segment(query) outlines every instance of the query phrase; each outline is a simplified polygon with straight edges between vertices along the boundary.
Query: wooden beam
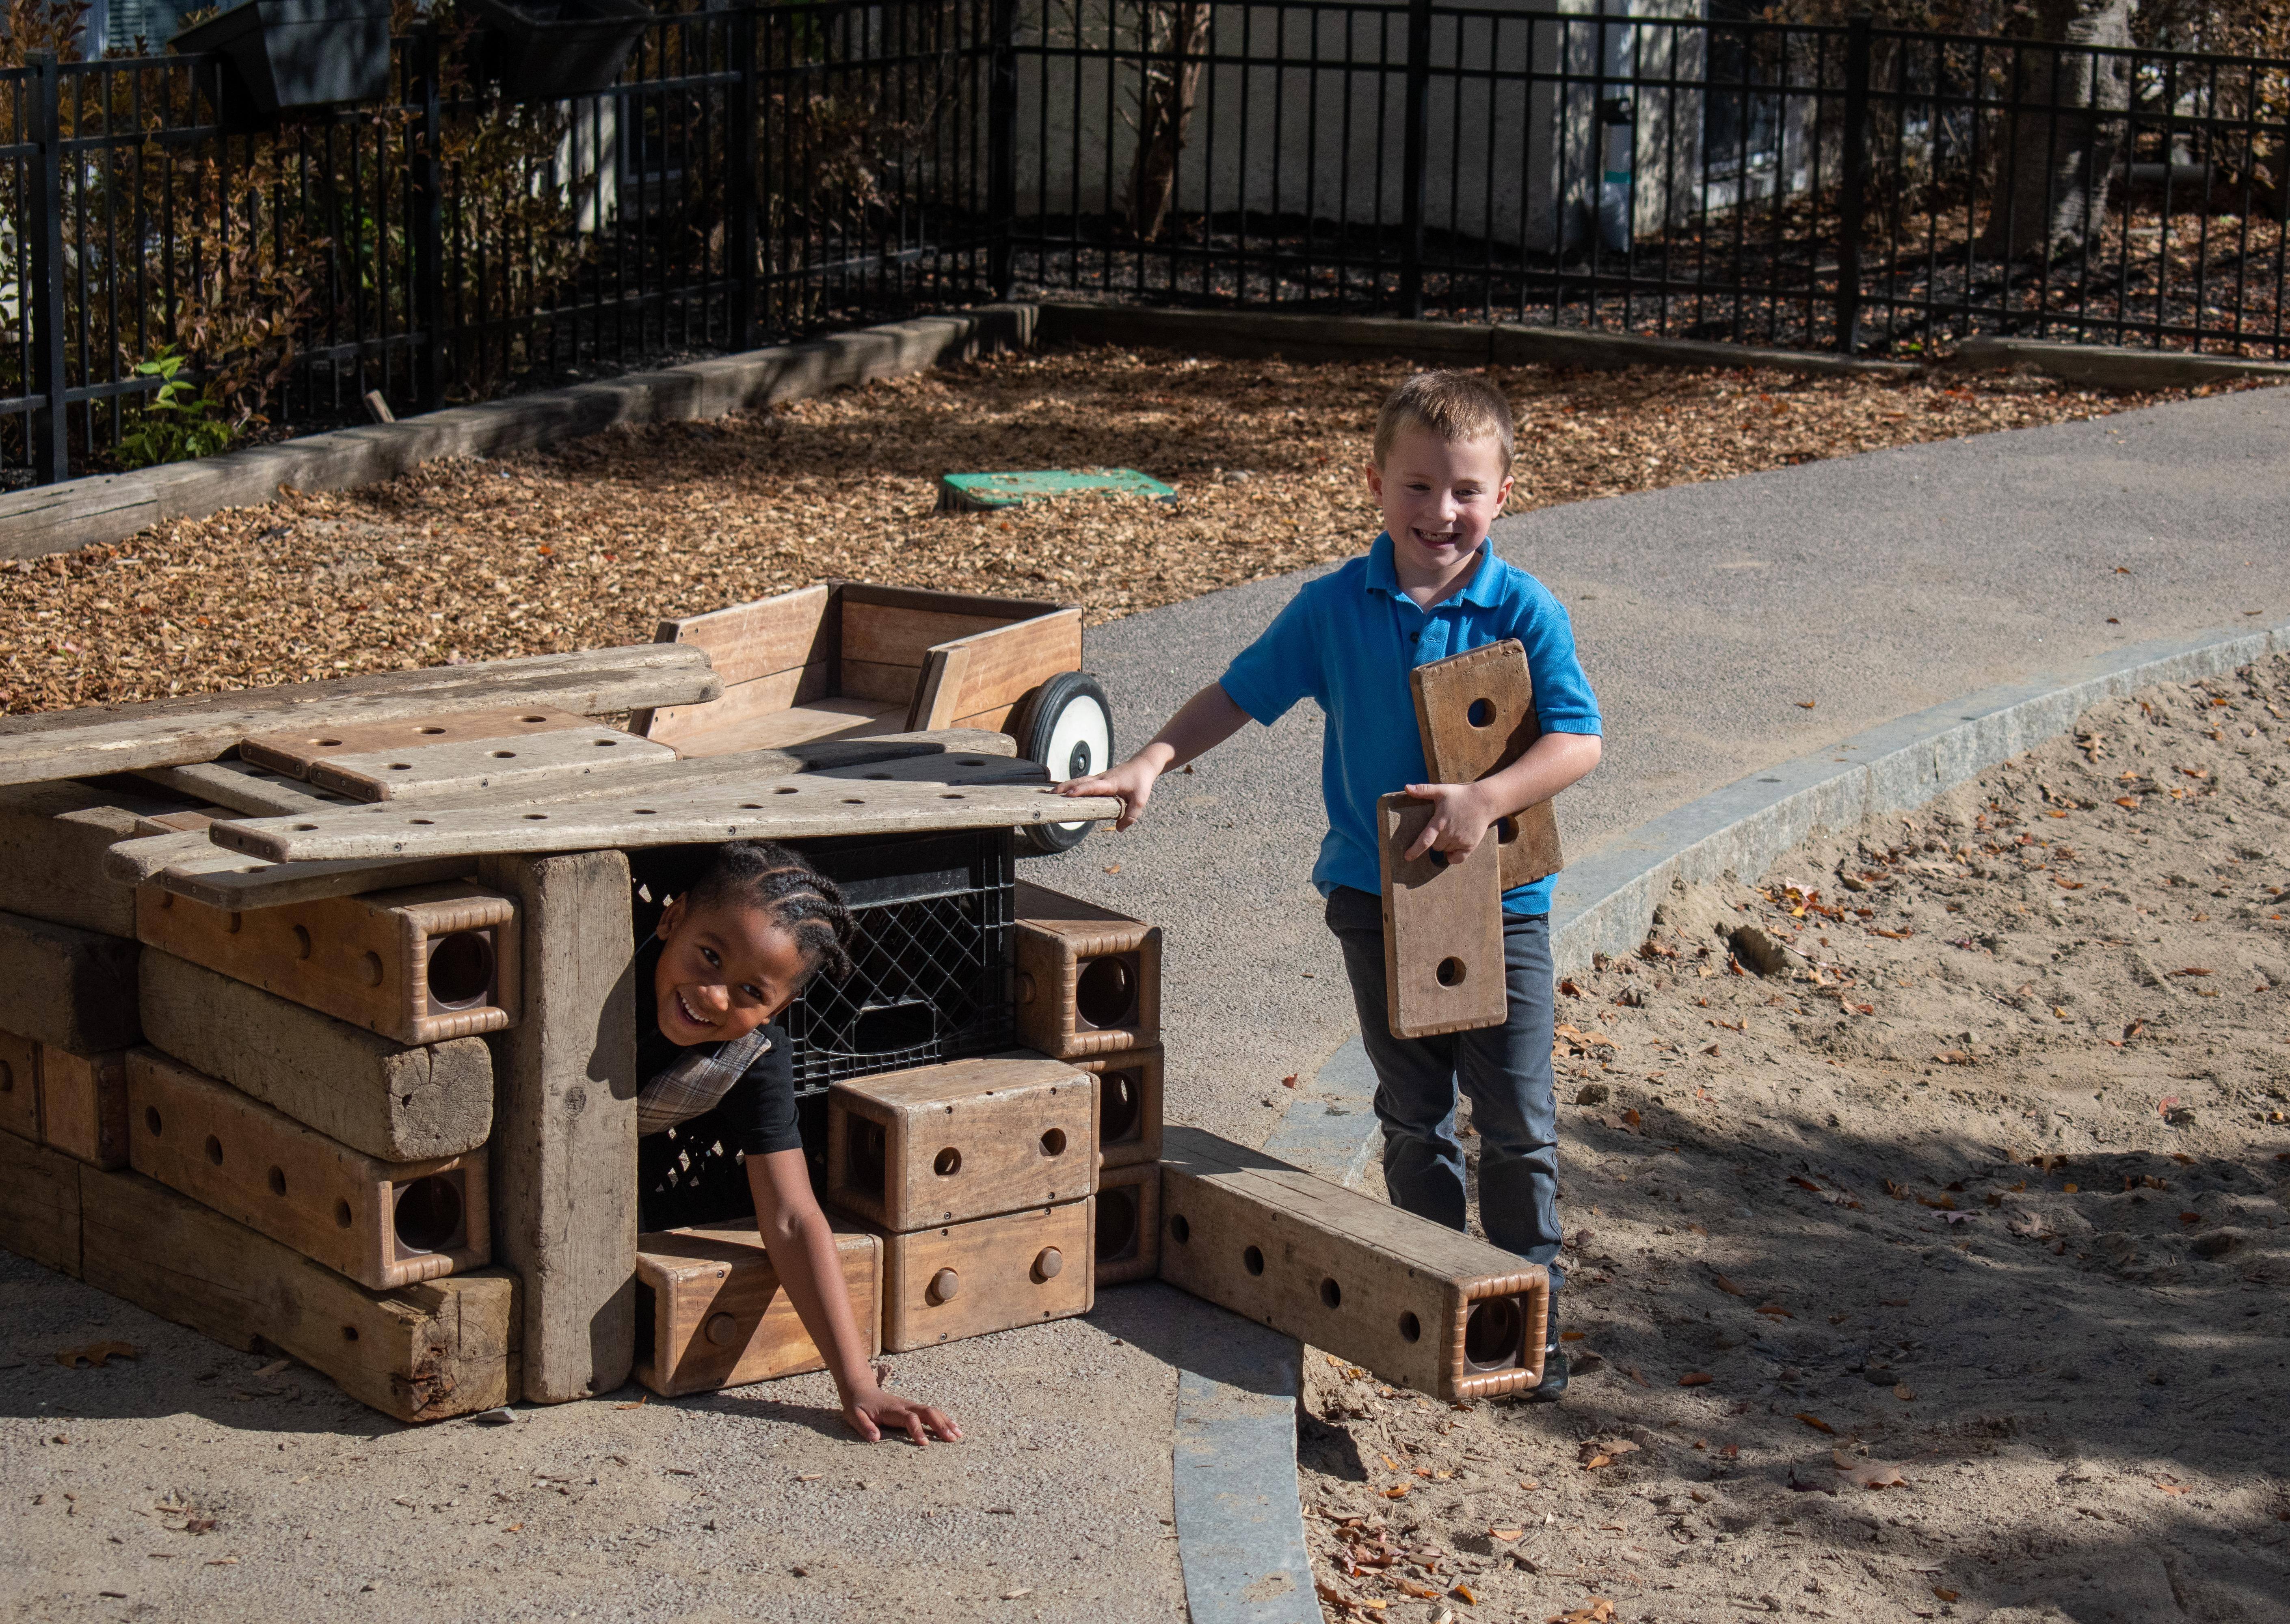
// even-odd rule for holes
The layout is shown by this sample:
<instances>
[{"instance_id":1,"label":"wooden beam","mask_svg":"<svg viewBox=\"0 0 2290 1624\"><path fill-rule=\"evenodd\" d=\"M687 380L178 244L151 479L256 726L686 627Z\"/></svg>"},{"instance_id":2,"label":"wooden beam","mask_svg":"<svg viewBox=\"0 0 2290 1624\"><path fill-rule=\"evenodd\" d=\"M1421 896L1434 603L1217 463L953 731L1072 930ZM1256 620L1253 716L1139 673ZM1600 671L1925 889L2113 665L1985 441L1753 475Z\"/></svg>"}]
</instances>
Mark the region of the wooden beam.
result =
<instances>
[{"instance_id":1,"label":"wooden beam","mask_svg":"<svg viewBox=\"0 0 2290 1624\"><path fill-rule=\"evenodd\" d=\"M0 718L0 784L24 783L212 761L247 735L324 722L349 725L447 711L544 704L587 714L713 700L722 688L701 649L674 644L642 645L381 674L212 696Z\"/></svg>"},{"instance_id":2,"label":"wooden beam","mask_svg":"<svg viewBox=\"0 0 2290 1624\"><path fill-rule=\"evenodd\" d=\"M129 1047L140 1039L135 1007L138 944L120 938L0 913L0 987L7 989L4 1019L9 1029L43 1044L83 1054Z\"/></svg>"},{"instance_id":3,"label":"wooden beam","mask_svg":"<svg viewBox=\"0 0 2290 1624\"><path fill-rule=\"evenodd\" d=\"M180 804L157 795L133 796L69 782L17 786L0 790L0 910L89 931L125 937L133 936L132 891L108 878L104 867L104 852L116 842L134 838L139 819L179 809Z\"/></svg>"},{"instance_id":4,"label":"wooden beam","mask_svg":"<svg viewBox=\"0 0 2290 1624\"><path fill-rule=\"evenodd\" d=\"M82 1164L71 1157L11 1132L0 1132L0 1248L76 1277L83 1273L81 1179Z\"/></svg>"},{"instance_id":5,"label":"wooden beam","mask_svg":"<svg viewBox=\"0 0 2290 1624\"><path fill-rule=\"evenodd\" d=\"M284 815L355 804L347 796L312 788L302 781L244 761L229 759L140 770L137 775L155 784L251 816Z\"/></svg>"},{"instance_id":6,"label":"wooden beam","mask_svg":"<svg viewBox=\"0 0 2290 1624\"><path fill-rule=\"evenodd\" d=\"M634 1374L644 1386L667 1397L710 1390L825 1368L825 1359L800 1321L752 1224L703 1227L647 1234L637 1239L640 1346ZM845 1290L870 1356L880 1351L881 1240L872 1234L837 1226L835 1242Z\"/></svg>"}]
</instances>

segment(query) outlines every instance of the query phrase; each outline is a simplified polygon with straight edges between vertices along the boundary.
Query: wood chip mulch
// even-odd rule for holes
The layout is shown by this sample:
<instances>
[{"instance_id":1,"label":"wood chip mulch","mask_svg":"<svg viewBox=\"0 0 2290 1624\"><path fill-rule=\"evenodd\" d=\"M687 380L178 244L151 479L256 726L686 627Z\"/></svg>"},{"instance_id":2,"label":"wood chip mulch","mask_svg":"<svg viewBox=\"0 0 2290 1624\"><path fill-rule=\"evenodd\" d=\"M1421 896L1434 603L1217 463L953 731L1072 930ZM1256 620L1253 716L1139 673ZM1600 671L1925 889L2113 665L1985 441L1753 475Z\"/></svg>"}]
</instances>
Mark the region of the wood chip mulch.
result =
<instances>
[{"instance_id":1,"label":"wood chip mulch","mask_svg":"<svg viewBox=\"0 0 2290 1624\"><path fill-rule=\"evenodd\" d=\"M1404 365L1212 359L1105 348L997 357L727 419L614 432L529 456L441 461L384 485L155 525L129 542L0 569L0 711L20 713L650 640L658 621L838 577L1084 604L1091 624L1360 551L1378 527L1362 478L1377 407ZM2103 394L2026 377L1807 378L1757 371L1580 372L1535 367L1493 371L1521 417L1516 511L1735 475L1882 447L2085 418L2214 390ZM1136 467L1179 487L1178 502L1084 496L997 514L936 514L936 481L943 472L1099 466Z\"/></svg>"}]
</instances>

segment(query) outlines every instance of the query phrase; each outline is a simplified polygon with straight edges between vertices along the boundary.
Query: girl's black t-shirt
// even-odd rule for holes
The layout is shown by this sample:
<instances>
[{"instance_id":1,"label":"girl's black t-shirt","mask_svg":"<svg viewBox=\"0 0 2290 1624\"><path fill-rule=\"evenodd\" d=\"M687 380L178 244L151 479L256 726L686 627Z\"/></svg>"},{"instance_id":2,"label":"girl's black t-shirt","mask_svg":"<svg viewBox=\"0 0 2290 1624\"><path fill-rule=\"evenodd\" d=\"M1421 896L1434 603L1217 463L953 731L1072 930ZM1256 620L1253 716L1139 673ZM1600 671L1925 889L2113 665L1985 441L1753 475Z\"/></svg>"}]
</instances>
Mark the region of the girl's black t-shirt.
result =
<instances>
[{"instance_id":1,"label":"girl's black t-shirt","mask_svg":"<svg viewBox=\"0 0 2290 1624\"><path fill-rule=\"evenodd\" d=\"M765 1028L770 1043L714 1109L733 1147L750 1156L802 1148L788 1035L774 1023ZM633 972L637 1018L637 1075L642 1083L649 1083L687 1051L661 1033L653 987L662 944L657 936L648 937L637 952ZM713 1052L722 1044L694 1045Z\"/></svg>"}]
</instances>

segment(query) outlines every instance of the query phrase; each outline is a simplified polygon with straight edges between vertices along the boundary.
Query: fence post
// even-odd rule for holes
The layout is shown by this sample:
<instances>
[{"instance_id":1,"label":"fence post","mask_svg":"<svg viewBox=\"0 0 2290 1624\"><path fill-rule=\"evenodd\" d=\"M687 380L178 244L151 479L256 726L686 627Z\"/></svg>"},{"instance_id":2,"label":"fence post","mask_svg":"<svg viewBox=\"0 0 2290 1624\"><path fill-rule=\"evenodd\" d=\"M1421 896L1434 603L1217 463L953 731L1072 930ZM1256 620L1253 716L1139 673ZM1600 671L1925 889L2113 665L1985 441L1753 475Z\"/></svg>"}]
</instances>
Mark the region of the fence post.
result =
<instances>
[{"instance_id":1,"label":"fence post","mask_svg":"<svg viewBox=\"0 0 2290 1624\"><path fill-rule=\"evenodd\" d=\"M1425 185L1428 157L1428 93L1433 0L1410 0L1407 16L1403 148L1400 303L1405 317L1421 320L1424 311L1423 266L1425 238Z\"/></svg>"},{"instance_id":2,"label":"fence post","mask_svg":"<svg viewBox=\"0 0 2290 1624\"><path fill-rule=\"evenodd\" d=\"M1014 140L1018 95L1015 39L1018 24L1018 0L990 0L988 104L988 201L989 230L989 281L997 300L1009 299L1013 283L1013 242L1016 179Z\"/></svg>"},{"instance_id":3,"label":"fence post","mask_svg":"<svg viewBox=\"0 0 2290 1624\"><path fill-rule=\"evenodd\" d=\"M1868 130L1873 21L1868 12L1859 12L1847 20L1842 186L1835 318L1838 349L1848 357L1857 353L1862 301L1862 250L1869 174Z\"/></svg>"},{"instance_id":4,"label":"fence post","mask_svg":"<svg viewBox=\"0 0 2290 1624\"><path fill-rule=\"evenodd\" d=\"M69 476L66 316L60 69L52 52L29 52L26 63L35 70L32 140L37 149L37 172L32 178L30 265L32 284L30 378L26 380L44 402L33 418L28 455L37 484L59 483Z\"/></svg>"},{"instance_id":5,"label":"fence post","mask_svg":"<svg viewBox=\"0 0 2290 1624\"><path fill-rule=\"evenodd\" d=\"M443 280L441 125L439 32L436 23L426 22L417 27L412 39L414 79L411 91L417 108L408 160L408 230L412 250L412 281L410 314L416 335L413 384L418 412L436 412L443 404L446 342Z\"/></svg>"},{"instance_id":6,"label":"fence post","mask_svg":"<svg viewBox=\"0 0 2290 1624\"><path fill-rule=\"evenodd\" d=\"M736 75L729 95L725 253L731 276L728 348L735 352L755 348L758 341L757 308L758 229L757 166L757 122L759 114L757 13L752 5L742 5L730 13L727 53Z\"/></svg>"}]
</instances>

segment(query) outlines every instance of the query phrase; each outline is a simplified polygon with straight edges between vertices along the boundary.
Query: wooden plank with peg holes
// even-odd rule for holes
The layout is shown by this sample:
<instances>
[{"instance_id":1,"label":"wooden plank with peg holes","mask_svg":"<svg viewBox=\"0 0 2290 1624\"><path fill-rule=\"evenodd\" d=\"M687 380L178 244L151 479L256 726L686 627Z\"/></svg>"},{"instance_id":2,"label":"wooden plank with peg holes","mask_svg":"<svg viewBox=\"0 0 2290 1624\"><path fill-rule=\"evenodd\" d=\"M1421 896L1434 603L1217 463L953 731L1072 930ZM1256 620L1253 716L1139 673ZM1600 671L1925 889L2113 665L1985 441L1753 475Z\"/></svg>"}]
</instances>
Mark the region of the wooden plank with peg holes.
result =
<instances>
[{"instance_id":1,"label":"wooden plank with peg holes","mask_svg":"<svg viewBox=\"0 0 2290 1624\"><path fill-rule=\"evenodd\" d=\"M1409 678L1430 782L1473 783L1516 762L1541 733L1533 700L1533 683L1522 643L1509 639L1413 668ZM1501 849L1501 889L1509 890L1558 871L1564 865L1552 803L1546 800L1499 821L1489 836Z\"/></svg>"},{"instance_id":2,"label":"wooden plank with peg holes","mask_svg":"<svg viewBox=\"0 0 2290 1624\"><path fill-rule=\"evenodd\" d=\"M238 742L239 761L300 780L312 780L315 769L326 763L394 750L409 750L448 744L498 740L596 726L587 716L547 706L446 712L369 723L283 730L250 735Z\"/></svg>"},{"instance_id":3,"label":"wooden plank with peg holes","mask_svg":"<svg viewBox=\"0 0 2290 1624\"><path fill-rule=\"evenodd\" d=\"M1490 840L1459 860L1432 850L1411 860L1405 855L1435 811L1434 804L1393 794L1379 799L1377 812L1382 873L1382 906L1388 1022L1393 1036L1411 1038L1498 1025L1505 1020L1508 1007L1498 852Z\"/></svg>"},{"instance_id":4,"label":"wooden plank with peg holes","mask_svg":"<svg viewBox=\"0 0 2290 1624\"><path fill-rule=\"evenodd\" d=\"M1093 1305L1094 1203L1085 1199L920 1231L885 1235L882 1346L885 1352L898 1352L1086 1313Z\"/></svg>"},{"instance_id":5,"label":"wooden plank with peg holes","mask_svg":"<svg viewBox=\"0 0 2290 1624\"><path fill-rule=\"evenodd\" d=\"M825 1368L826 1361L797 1313L752 1223L699 1227L642 1235L637 1240L637 1381L664 1397L708 1391ZM880 1352L881 1240L871 1233L837 1225L834 1238L843 1285L870 1356Z\"/></svg>"},{"instance_id":6,"label":"wooden plank with peg holes","mask_svg":"<svg viewBox=\"0 0 2290 1624\"><path fill-rule=\"evenodd\" d=\"M1061 1061L1036 1056L967 1059L832 1084L828 1097L827 1201L892 1231L910 1231L1074 1200L1094 1189L1098 1087L1096 1079Z\"/></svg>"}]
</instances>

